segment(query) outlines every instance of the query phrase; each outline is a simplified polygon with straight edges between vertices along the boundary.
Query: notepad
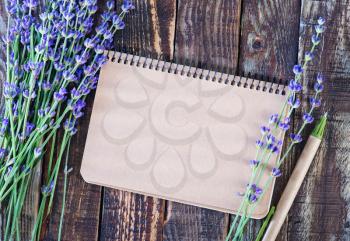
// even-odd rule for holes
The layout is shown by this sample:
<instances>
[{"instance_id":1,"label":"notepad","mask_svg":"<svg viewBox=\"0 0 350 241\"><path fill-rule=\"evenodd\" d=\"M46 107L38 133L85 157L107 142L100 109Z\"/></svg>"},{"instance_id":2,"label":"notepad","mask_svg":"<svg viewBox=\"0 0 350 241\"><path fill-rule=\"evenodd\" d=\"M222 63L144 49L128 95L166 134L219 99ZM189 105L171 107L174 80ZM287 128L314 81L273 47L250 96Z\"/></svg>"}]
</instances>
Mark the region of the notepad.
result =
<instances>
[{"instance_id":1,"label":"notepad","mask_svg":"<svg viewBox=\"0 0 350 241\"><path fill-rule=\"evenodd\" d=\"M260 126L266 122L271 114L279 112L286 97L282 94L285 86L281 84L276 84L177 64L118 52L109 53L110 61L102 68L94 102L81 169L82 176L86 182L175 201L230 213L236 213L242 198L237 194L245 191L251 172L249 160L254 159L256 151L255 141L260 137ZM253 218L263 218L268 212L273 189L272 185L254 211ZM273 155L269 164L270 169L277 157ZM265 181L269 175L267 171L262 177Z\"/></svg>"}]
</instances>

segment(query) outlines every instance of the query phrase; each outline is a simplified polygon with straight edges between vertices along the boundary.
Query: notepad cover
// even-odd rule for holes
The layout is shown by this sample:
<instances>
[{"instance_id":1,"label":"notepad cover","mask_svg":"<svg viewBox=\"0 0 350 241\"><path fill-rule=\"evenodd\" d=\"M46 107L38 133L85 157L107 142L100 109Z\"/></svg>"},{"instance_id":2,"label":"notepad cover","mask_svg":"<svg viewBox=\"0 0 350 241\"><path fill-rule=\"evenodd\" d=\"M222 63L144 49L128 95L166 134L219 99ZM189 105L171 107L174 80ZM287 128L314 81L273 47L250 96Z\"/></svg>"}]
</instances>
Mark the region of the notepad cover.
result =
<instances>
[{"instance_id":1,"label":"notepad cover","mask_svg":"<svg viewBox=\"0 0 350 241\"><path fill-rule=\"evenodd\" d=\"M245 191L251 172L249 160L254 158L256 150L255 142L260 136L260 125L266 123L270 115L279 112L286 96L268 93L269 91L256 90L259 85L275 90L280 87L247 78L244 86L234 86L210 79L188 76L176 71L168 71L172 66L156 70L150 65L139 65L121 62L108 62L102 69L93 108L81 169L82 176L87 182L157 197L225 212L236 213L242 197L236 194ZM273 187L271 186L253 214L253 218L263 218L268 211ZM269 168L276 160L277 156L272 156ZM264 181L269 175L267 171L263 176ZM194 73L187 66L186 73ZM169 63L162 62L161 68Z\"/></svg>"}]
</instances>

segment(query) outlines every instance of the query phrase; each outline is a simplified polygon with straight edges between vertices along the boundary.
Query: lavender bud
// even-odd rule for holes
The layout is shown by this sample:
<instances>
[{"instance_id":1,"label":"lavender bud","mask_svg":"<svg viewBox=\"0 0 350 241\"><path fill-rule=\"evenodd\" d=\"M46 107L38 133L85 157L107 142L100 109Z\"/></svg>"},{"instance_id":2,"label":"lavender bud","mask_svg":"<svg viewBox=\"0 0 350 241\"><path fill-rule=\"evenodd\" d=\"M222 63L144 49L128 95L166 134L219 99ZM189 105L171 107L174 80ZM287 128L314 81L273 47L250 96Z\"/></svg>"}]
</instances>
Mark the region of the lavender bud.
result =
<instances>
[{"instance_id":1,"label":"lavender bud","mask_svg":"<svg viewBox=\"0 0 350 241\"><path fill-rule=\"evenodd\" d=\"M319 25L323 25L325 23L325 19L323 17L319 17L317 21Z\"/></svg>"},{"instance_id":2,"label":"lavender bud","mask_svg":"<svg viewBox=\"0 0 350 241\"><path fill-rule=\"evenodd\" d=\"M288 103L291 107L292 108L297 108L299 107L301 103L299 99L294 97L295 96L292 96L288 98Z\"/></svg>"},{"instance_id":3,"label":"lavender bud","mask_svg":"<svg viewBox=\"0 0 350 241\"><path fill-rule=\"evenodd\" d=\"M3 148L0 148L0 159L3 159L7 154L7 150Z\"/></svg>"},{"instance_id":4,"label":"lavender bud","mask_svg":"<svg viewBox=\"0 0 350 241\"><path fill-rule=\"evenodd\" d=\"M52 84L48 82L44 82L42 85L42 89L46 92L52 88Z\"/></svg>"},{"instance_id":5,"label":"lavender bud","mask_svg":"<svg viewBox=\"0 0 350 241\"><path fill-rule=\"evenodd\" d=\"M250 160L249 163L251 167L255 167L259 165L260 161L254 160Z\"/></svg>"},{"instance_id":6,"label":"lavender bud","mask_svg":"<svg viewBox=\"0 0 350 241\"><path fill-rule=\"evenodd\" d=\"M322 25L316 25L315 28L316 33L318 33L319 34L324 32L325 31L325 27Z\"/></svg>"},{"instance_id":7,"label":"lavender bud","mask_svg":"<svg viewBox=\"0 0 350 241\"><path fill-rule=\"evenodd\" d=\"M302 90L302 86L299 82L292 79L289 84L289 90L293 92L300 92Z\"/></svg>"},{"instance_id":8,"label":"lavender bud","mask_svg":"<svg viewBox=\"0 0 350 241\"><path fill-rule=\"evenodd\" d=\"M42 153L42 147L36 147L34 150L34 158L36 159L40 157Z\"/></svg>"},{"instance_id":9,"label":"lavender bud","mask_svg":"<svg viewBox=\"0 0 350 241\"><path fill-rule=\"evenodd\" d=\"M320 42L320 38L316 35L312 35L312 39L311 39L313 44L316 45L318 45Z\"/></svg>"},{"instance_id":10,"label":"lavender bud","mask_svg":"<svg viewBox=\"0 0 350 241\"><path fill-rule=\"evenodd\" d=\"M310 101L311 106L315 108L320 106L321 105L321 101L320 100L313 97L312 98L311 96Z\"/></svg>"},{"instance_id":11,"label":"lavender bud","mask_svg":"<svg viewBox=\"0 0 350 241\"><path fill-rule=\"evenodd\" d=\"M52 191L54 187L54 181L51 181L49 185L45 186L42 186L41 191L43 195L49 195Z\"/></svg>"},{"instance_id":12,"label":"lavender bud","mask_svg":"<svg viewBox=\"0 0 350 241\"><path fill-rule=\"evenodd\" d=\"M306 113L304 113L303 118L304 122L307 123L312 123L314 119L310 114Z\"/></svg>"},{"instance_id":13,"label":"lavender bud","mask_svg":"<svg viewBox=\"0 0 350 241\"><path fill-rule=\"evenodd\" d=\"M124 0L122 6L122 8L121 6L123 12L128 12L128 11L133 9L135 8L131 2L132 1L126 0Z\"/></svg>"},{"instance_id":14,"label":"lavender bud","mask_svg":"<svg viewBox=\"0 0 350 241\"><path fill-rule=\"evenodd\" d=\"M319 73L318 72L317 77L316 79L319 84L322 84L324 80L323 75Z\"/></svg>"},{"instance_id":15,"label":"lavender bud","mask_svg":"<svg viewBox=\"0 0 350 241\"><path fill-rule=\"evenodd\" d=\"M36 0L23 0L23 5L28 8L28 9L33 10L38 6L38 1Z\"/></svg>"},{"instance_id":16,"label":"lavender bud","mask_svg":"<svg viewBox=\"0 0 350 241\"><path fill-rule=\"evenodd\" d=\"M290 127L291 126L287 123L282 122L280 123L279 124L279 128L283 130L283 131L287 131Z\"/></svg>"},{"instance_id":17,"label":"lavender bud","mask_svg":"<svg viewBox=\"0 0 350 241\"><path fill-rule=\"evenodd\" d=\"M270 116L269 120L269 124L272 124L277 123L278 119L278 114L274 114Z\"/></svg>"},{"instance_id":18,"label":"lavender bud","mask_svg":"<svg viewBox=\"0 0 350 241\"><path fill-rule=\"evenodd\" d=\"M34 92L29 93L29 90L25 90L22 92L23 96L24 97L28 99L34 99L36 97L36 93Z\"/></svg>"},{"instance_id":19,"label":"lavender bud","mask_svg":"<svg viewBox=\"0 0 350 241\"><path fill-rule=\"evenodd\" d=\"M270 128L266 127L267 126L262 126L260 129L262 135L264 135L270 132Z\"/></svg>"},{"instance_id":20,"label":"lavender bud","mask_svg":"<svg viewBox=\"0 0 350 241\"><path fill-rule=\"evenodd\" d=\"M302 141L302 138L300 134L296 134L292 133L291 132L290 137L292 141L292 142L297 143L298 143Z\"/></svg>"},{"instance_id":21,"label":"lavender bud","mask_svg":"<svg viewBox=\"0 0 350 241\"><path fill-rule=\"evenodd\" d=\"M278 177L282 175L282 173L279 168L274 167L271 172L271 175L275 177Z\"/></svg>"},{"instance_id":22,"label":"lavender bud","mask_svg":"<svg viewBox=\"0 0 350 241\"><path fill-rule=\"evenodd\" d=\"M115 6L114 1L107 1L106 5L108 9L109 10L113 10L113 9Z\"/></svg>"},{"instance_id":23,"label":"lavender bud","mask_svg":"<svg viewBox=\"0 0 350 241\"><path fill-rule=\"evenodd\" d=\"M293 67L293 71L295 75L300 75L303 71L302 67L300 65L296 65Z\"/></svg>"},{"instance_id":24,"label":"lavender bud","mask_svg":"<svg viewBox=\"0 0 350 241\"><path fill-rule=\"evenodd\" d=\"M317 82L314 84L314 90L317 92L322 92L324 88L325 87L321 84Z\"/></svg>"},{"instance_id":25,"label":"lavender bud","mask_svg":"<svg viewBox=\"0 0 350 241\"><path fill-rule=\"evenodd\" d=\"M260 140L257 140L256 143L256 147L259 148L263 147L264 143Z\"/></svg>"},{"instance_id":26,"label":"lavender bud","mask_svg":"<svg viewBox=\"0 0 350 241\"><path fill-rule=\"evenodd\" d=\"M84 41L84 45L87 49L91 49L95 47L95 44L93 40L89 38L88 38Z\"/></svg>"},{"instance_id":27,"label":"lavender bud","mask_svg":"<svg viewBox=\"0 0 350 241\"><path fill-rule=\"evenodd\" d=\"M276 138L271 134L269 134L266 136L266 140L267 144L274 143L276 142Z\"/></svg>"},{"instance_id":28,"label":"lavender bud","mask_svg":"<svg viewBox=\"0 0 350 241\"><path fill-rule=\"evenodd\" d=\"M314 54L311 52L306 52L305 55L305 61L309 61L313 59L314 58Z\"/></svg>"}]
</instances>

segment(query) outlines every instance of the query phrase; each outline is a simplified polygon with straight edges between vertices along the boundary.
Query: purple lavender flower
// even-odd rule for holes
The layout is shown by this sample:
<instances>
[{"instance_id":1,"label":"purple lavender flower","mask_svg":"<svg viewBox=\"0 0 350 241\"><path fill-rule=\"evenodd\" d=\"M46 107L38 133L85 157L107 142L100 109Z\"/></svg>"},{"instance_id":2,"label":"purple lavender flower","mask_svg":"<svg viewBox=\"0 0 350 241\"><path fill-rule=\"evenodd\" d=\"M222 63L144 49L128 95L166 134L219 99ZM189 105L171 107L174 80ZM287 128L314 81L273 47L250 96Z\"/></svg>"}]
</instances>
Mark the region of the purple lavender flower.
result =
<instances>
[{"instance_id":1,"label":"purple lavender flower","mask_svg":"<svg viewBox=\"0 0 350 241\"><path fill-rule=\"evenodd\" d=\"M19 91L19 88L15 85L17 84L6 82L5 81L3 88L4 88L3 93L4 97L10 99L12 99L16 97Z\"/></svg>"},{"instance_id":2,"label":"purple lavender flower","mask_svg":"<svg viewBox=\"0 0 350 241\"><path fill-rule=\"evenodd\" d=\"M105 64L107 63L107 56L103 55L102 55L98 57L96 61L97 65L100 67L101 67Z\"/></svg>"},{"instance_id":3,"label":"purple lavender flower","mask_svg":"<svg viewBox=\"0 0 350 241\"><path fill-rule=\"evenodd\" d=\"M312 123L314 119L309 113L304 113L303 115L303 119L305 123Z\"/></svg>"},{"instance_id":4,"label":"purple lavender flower","mask_svg":"<svg viewBox=\"0 0 350 241\"><path fill-rule=\"evenodd\" d=\"M279 128L283 130L283 131L287 131L290 127L290 124L287 122L282 122L280 123L279 124Z\"/></svg>"},{"instance_id":5,"label":"purple lavender flower","mask_svg":"<svg viewBox=\"0 0 350 241\"><path fill-rule=\"evenodd\" d=\"M36 97L36 93L34 91L30 93L28 89L27 89L22 92L23 96L24 97L28 99L34 99Z\"/></svg>"},{"instance_id":6,"label":"purple lavender flower","mask_svg":"<svg viewBox=\"0 0 350 241\"><path fill-rule=\"evenodd\" d=\"M48 185L44 186L42 186L41 191L43 195L49 195L52 191L54 187L54 181L52 180Z\"/></svg>"},{"instance_id":7,"label":"purple lavender flower","mask_svg":"<svg viewBox=\"0 0 350 241\"><path fill-rule=\"evenodd\" d=\"M0 148L0 159L4 158L7 154L7 150L3 148Z\"/></svg>"},{"instance_id":8,"label":"purple lavender flower","mask_svg":"<svg viewBox=\"0 0 350 241\"><path fill-rule=\"evenodd\" d=\"M249 162L250 166L255 167L259 165L260 161L256 160L250 160Z\"/></svg>"},{"instance_id":9,"label":"purple lavender flower","mask_svg":"<svg viewBox=\"0 0 350 241\"><path fill-rule=\"evenodd\" d=\"M295 75L300 75L303 71L303 69L300 65L296 65L293 67L293 71Z\"/></svg>"},{"instance_id":10,"label":"purple lavender flower","mask_svg":"<svg viewBox=\"0 0 350 241\"><path fill-rule=\"evenodd\" d=\"M314 90L317 92L322 92L324 88L325 87L321 84L317 82L314 84Z\"/></svg>"},{"instance_id":11,"label":"purple lavender flower","mask_svg":"<svg viewBox=\"0 0 350 241\"><path fill-rule=\"evenodd\" d=\"M271 175L275 177L278 177L282 175L282 173L280 169L275 167L274 167L271 172Z\"/></svg>"},{"instance_id":12,"label":"purple lavender flower","mask_svg":"<svg viewBox=\"0 0 350 241\"><path fill-rule=\"evenodd\" d=\"M306 52L305 55L305 60L308 61L312 60L314 57L314 56L313 52Z\"/></svg>"},{"instance_id":13,"label":"purple lavender flower","mask_svg":"<svg viewBox=\"0 0 350 241\"><path fill-rule=\"evenodd\" d=\"M121 6L123 12L128 12L128 11L133 9L135 8L133 4L132 5L131 1L127 0L124 0L122 6L122 8Z\"/></svg>"},{"instance_id":14,"label":"purple lavender flower","mask_svg":"<svg viewBox=\"0 0 350 241\"><path fill-rule=\"evenodd\" d=\"M108 10L110 10L110 11L114 9L115 5L114 1L107 1L106 5Z\"/></svg>"},{"instance_id":15,"label":"purple lavender flower","mask_svg":"<svg viewBox=\"0 0 350 241\"><path fill-rule=\"evenodd\" d=\"M292 142L297 143L298 143L302 141L302 138L300 134L296 134L292 133L291 132L290 137L292 141Z\"/></svg>"},{"instance_id":16,"label":"purple lavender flower","mask_svg":"<svg viewBox=\"0 0 350 241\"><path fill-rule=\"evenodd\" d=\"M314 45L318 45L319 44L321 40L320 37L319 37L316 35L312 35L312 36L311 40Z\"/></svg>"},{"instance_id":17,"label":"purple lavender flower","mask_svg":"<svg viewBox=\"0 0 350 241\"><path fill-rule=\"evenodd\" d=\"M270 132L266 137L266 141L268 144L273 143L277 142L276 141L276 139Z\"/></svg>"},{"instance_id":18,"label":"purple lavender flower","mask_svg":"<svg viewBox=\"0 0 350 241\"><path fill-rule=\"evenodd\" d=\"M288 103L291 107L292 108L297 108L299 107L301 103L299 99L294 96L292 96L288 98Z\"/></svg>"},{"instance_id":19,"label":"purple lavender flower","mask_svg":"<svg viewBox=\"0 0 350 241\"><path fill-rule=\"evenodd\" d=\"M54 99L57 103L58 102L62 101L65 97L65 95L67 92L65 88L61 88L58 92L54 92Z\"/></svg>"},{"instance_id":20,"label":"purple lavender flower","mask_svg":"<svg viewBox=\"0 0 350 241\"><path fill-rule=\"evenodd\" d=\"M62 76L65 81L70 82L74 81L75 77L74 73L73 75L72 72L69 70L65 70L67 71L64 71Z\"/></svg>"},{"instance_id":21,"label":"purple lavender flower","mask_svg":"<svg viewBox=\"0 0 350 241\"><path fill-rule=\"evenodd\" d=\"M45 91L47 91L51 89L52 88L52 84L48 82L44 82L42 85L42 89Z\"/></svg>"},{"instance_id":22,"label":"purple lavender flower","mask_svg":"<svg viewBox=\"0 0 350 241\"><path fill-rule=\"evenodd\" d=\"M293 92L300 92L302 90L302 86L298 81L292 80L291 80L289 84L289 90Z\"/></svg>"},{"instance_id":23,"label":"purple lavender flower","mask_svg":"<svg viewBox=\"0 0 350 241\"><path fill-rule=\"evenodd\" d=\"M66 131L70 131L74 129L75 127L75 122L67 119L64 123L64 128Z\"/></svg>"},{"instance_id":24,"label":"purple lavender flower","mask_svg":"<svg viewBox=\"0 0 350 241\"><path fill-rule=\"evenodd\" d=\"M119 16L120 15L114 15L112 19L112 23L115 28L119 29L123 29L125 28L125 24Z\"/></svg>"},{"instance_id":25,"label":"purple lavender flower","mask_svg":"<svg viewBox=\"0 0 350 241\"><path fill-rule=\"evenodd\" d=\"M316 33L318 33L319 34L324 32L325 31L325 27L322 25L316 25L315 28Z\"/></svg>"},{"instance_id":26,"label":"purple lavender flower","mask_svg":"<svg viewBox=\"0 0 350 241\"><path fill-rule=\"evenodd\" d=\"M42 147L36 147L34 150L34 158L36 159L40 157L42 153Z\"/></svg>"},{"instance_id":27,"label":"purple lavender flower","mask_svg":"<svg viewBox=\"0 0 350 241\"><path fill-rule=\"evenodd\" d=\"M260 140L257 140L256 143L256 147L259 148L263 147L264 143Z\"/></svg>"},{"instance_id":28,"label":"purple lavender flower","mask_svg":"<svg viewBox=\"0 0 350 241\"><path fill-rule=\"evenodd\" d=\"M85 76L90 76L94 75L95 69L93 66L87 66L84 68L84 72Z\"/></svg>"},{"instance_id":29,"label":"purple lavender flower","mask_svg":"<svg viewBox=\"0 0 350 241\"><path fill-rule=\"evenodd\" d=\"M313 97L310 97L310 103L313 108L319 107L321 104L321 100L317 99Z\"/></svg>"},{"instance_id":30,"label":"purple lavender flower","mask_svg":"<svg viewBox=\"0 0 350 241\"><path fill-rule=\"evenodd\" d=\"M317 21L319 25L323 25L325 23L325 19L323 17L319 17Z\"/></svg>"},{"instance_id":31,"label":"purple lavender flower","mask_svg":"<svg viewBox=\"0 0 350 241\"><path fill-rule=\"evenodd\" d=\"M260 130L262 134L263 135L264 135L270 132L270 128L266 127L267 126L262 126L260 129Z\"/></svg>"},{"instance_id":32,"label":"purple lavender flower","mask_svg":"<svg viewBox=\"0 0 350 241\"><path fill-rule=\"evenodd\" d=\"M267 147L268 151L269 149L271 153L275 153L279 152L279 147L278 146L271 143L271 145L270 143Z\"/></svg>"},{"instance_id":33,"label":"purple lavender flower","mask_svg":"<svg viewBox=\"0 0 350 241\"><path fill-rule=\"evenodd\" d=\"M107 30L104 34L103 36L105 40L109 40L113 38L113 35L111 31Z\"/></svg>"},{"instance_id":34,"label":"purple lavender flower","mask_svg":"<svg viewBox=\"0 0 350 241\"><path fill-rule=\"evenodd\" d=\"M316 80L319 84L322 84L324 80L323 76L320 72L319 74L318 72Z\"/></svg>"},{"instance_id":35,"label":"purple lavender flower","mask_svg":"<svg viewBox=\"0 0 350 241\"><path fill-rule=\"evenodd\" d=\"M35 124L28 122L26 124L25 136L27 137L32 133L35 128Z\"/></svg>"},{"instance_id":36,"label":"purple lavender flower","mask_svg":"<svg viewBox=\"0 0 350 241\"><path fill-rule=\"evenodd\" d=\"M270 116L269 120L269 124L272 124L277 123L278 119L278 114L274 114Z\"/></svg>"},{"instance_id":37,"label":"purple lavender flower","mask_svg":"<svg viewBox=\"0 0 350 241\"><path fill-rule=\"evenodd\" d=\"M33 10L38 6L38 1L36 0L23 0L23 5L28 8L28 9Z\"/></svg>"},{"instance_id":38,"label":"purple lavender flower","mask_svg":"<svg viewBox=\"0 0 350 241\"><path fill-rule=\"evenodd\" d=\"M2 123L0 129L0 136L4 136L5 133L8 127L9 121L9 119L8 118L4 118L2 121Z\"/></svg>"},{"instance_id":39,"label":"purple lavender flower","mask_svg":"<svg viewBox=\"0 0 350 241\"><path fill-rule=\"evenodd\" d=\"M95 44L93 40L88 38L84 41L84 45L87 49L91 49L95 47Z\"/></svg>"},{"instance_id":40,"label":"purple lavender flower","mask_svg":"<svg viewBox=\"0 0 350 241\"><path fill-rule=\"evenodd\" d=\"M32 21L33 21L31 16L27 15L23 16L21 23L21 27L25 30L28 30L30 27L32 23Z\"/></svg>"},{"instance_id":41,"label":"purple lavender flower","mask_svg":"<svg viewBox=\"0 0 350 241\"><path fill-rule=\"evenodd\" d=\"M249 200L251 203L255 203L258 199L257 195L253 194L250 194L249 196Z\"/></svg>"}]
</instances>

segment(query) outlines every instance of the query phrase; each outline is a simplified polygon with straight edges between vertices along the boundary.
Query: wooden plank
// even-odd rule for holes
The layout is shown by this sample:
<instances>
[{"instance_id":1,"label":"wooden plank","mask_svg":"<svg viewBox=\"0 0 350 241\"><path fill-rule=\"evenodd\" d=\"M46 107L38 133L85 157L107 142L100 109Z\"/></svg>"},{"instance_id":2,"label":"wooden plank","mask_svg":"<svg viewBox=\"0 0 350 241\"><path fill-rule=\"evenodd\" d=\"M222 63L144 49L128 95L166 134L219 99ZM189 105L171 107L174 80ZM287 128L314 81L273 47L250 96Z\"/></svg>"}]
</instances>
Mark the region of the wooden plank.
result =
<instances>
[{"instance_id":1,"label":"wooden plank","mask_svg":"<svg viewBox=\"0 0 350 241\"><path fill-rule=\"evenodd\" d=\"M100 241L138 240L161 240L165 205L163 200L111 189L105 187L103 195L103 205L102 218L100 226L101 231L100 236ZM172 58L173 52L175 27L176 9L176 0L164 0L160 1L152 0L138 0L133 2L136 7L126 19L127 27L117 37L116 43L122 51L126 51L145 56L151 56L155 58L160 55L167 59Z\"/></svg>"},{"instance_id":2,"label":"wooden plank","mask_svg":"<svg viewBox=\"0 0 350 241\"><path fill-rule=\"evenodd\" d=\"M239 61L239 73L243 75L249 75L254 76L259 79L263 79L269 81L278 82L281 80L287 80L292 77L292 69L297 60L299 18L300 12L300 3L297 1L283 1L285 0L273 1L248 0L243 2L242 9L242 20L240 46ZM290 174L294 161L290 159L282 166L283 174L277 181L274 192L273 203L277 203ZM259 220L251 220L247 226L246 235L245 240L254 240L262 222ZM287 240L287 227L285 224L277 240ZM230 219L234 220L234 215L231 215ZM289 142L285 140L285 146Z\"/></svg>"},{"instance_id":3,"label":"wooden plank","mask_svg":"<svg viewBox=\"0 0 350 241\"><path fill-rule=\"evenodd\" d=\"M189 65L226 72L235 73L237 66L238 58L240 7L241 1L237 0L234 1L230 0L210 1L178 0L176 41L175 42L175 61L185 63ZM228 215L220 212L210 210L173 202L168 202L166 219L164 227L164 240L184 241L201 240L224 240L227 231L228 221Z\"/></svg>"},{"instance_id":4,"label":"wooden plank","mask_svg":"<svg viewBox=\"0 0 350 241\"><path fill-rule=\"evenodd\" d=\"M91 108L93 100L93 96L89 96L87 103L88 108L85 111L85 115L80 121L78 126L79 132L72 138L69 157L69 168L73 168L72 172L68 174L68 183L63 227L62 232L62 241L71 241L73 236L75 241L83 241L87 240L92 241L97 240L98 234L101 198L101 187L89 184L84 181L80 174L80 167L91 113ZM53 210L43 229L42 235L44 240L52 241L57 240L62 204L64 176L62 164L62 169L59 175L57 185L54 201Z\"/></svg>"},{"instance_id":5,"label":"wooden plank","mask_svg":"<svg viewBox=\"0 0 350 241\"><path fill-rule=\"evenodd\" d=\"M348 77L350 73L350 63L348 57L350 53L350 47L349 43L350 29L348 22L350 18L350 4L348 0L326 1L317 1L303 0L300 31L299 59L306 52L310 45L311 28L316 22L318 16L324 16L327 20L324 42L320 47L321 53L307 73L304 81L305 85L313 80L318 70L324 74L326 81L323 95L324 105L323 110L328 112L329 119L325 139L318 154L289 215L288 238L292 240L349 240L350 234L349 226L350 220L350 192L349 188L350 182L350 148L349 143L350 131L350 83ZM308 96L313 91L307 91ZM301 151L301 146L297 151Z\"/></svg>"}]
</instances>

